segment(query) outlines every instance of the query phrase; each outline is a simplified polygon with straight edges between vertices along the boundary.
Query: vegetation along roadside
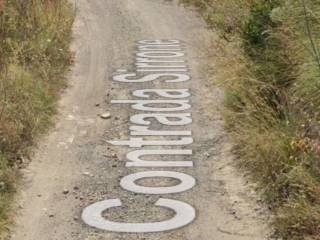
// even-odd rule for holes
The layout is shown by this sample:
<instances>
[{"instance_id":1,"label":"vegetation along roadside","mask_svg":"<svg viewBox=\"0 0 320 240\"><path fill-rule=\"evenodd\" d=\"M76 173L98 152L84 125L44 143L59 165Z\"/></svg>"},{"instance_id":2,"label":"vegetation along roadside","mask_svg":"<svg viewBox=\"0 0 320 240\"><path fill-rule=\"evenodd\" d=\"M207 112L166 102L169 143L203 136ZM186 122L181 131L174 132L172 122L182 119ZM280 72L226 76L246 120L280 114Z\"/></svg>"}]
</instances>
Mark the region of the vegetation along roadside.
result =
<instances>
[{"instance_id":1,"label":"vegetation along roadside","mask_svg":"<svg viewBox=\"0 0 320 240\"><path fill-rule=\"evenodd\" d=\"M72 63L73 56L69 49L72 36L72 26L75 13L74 8L65 0L0 0L0 123L0 232L5 233L9 224L12 220L11 204L13 195L19 174L17 170L31 154L31 147L35 145L35 138L44 132L52 125L52 117L55 112L57 101L62 90L67 84L64 76Z\"/></svg>"},{"instance_id":2,"label":"vegetation along roadside","mask_svg":"<svg viewBox=\"0 0 320 240\"><path fill-rule=\"evenodd\" d=\"M302 239L313 240L320 239L320 93L320 1L314 0L182 0L186 4L190 4L197 7L208 24L220 33L218 65L216 71L219 83L223 83L225 90L225 106L224 115L226 122L226 128L230 133L235 144L235 151L239 157L239 166L246 170L258 184L258 188L266 202L275 214L274 226L276 230L276 236L283 239L298 240ZM224 69L235 69L231 73Z\"/></svg>"}]
</instances>

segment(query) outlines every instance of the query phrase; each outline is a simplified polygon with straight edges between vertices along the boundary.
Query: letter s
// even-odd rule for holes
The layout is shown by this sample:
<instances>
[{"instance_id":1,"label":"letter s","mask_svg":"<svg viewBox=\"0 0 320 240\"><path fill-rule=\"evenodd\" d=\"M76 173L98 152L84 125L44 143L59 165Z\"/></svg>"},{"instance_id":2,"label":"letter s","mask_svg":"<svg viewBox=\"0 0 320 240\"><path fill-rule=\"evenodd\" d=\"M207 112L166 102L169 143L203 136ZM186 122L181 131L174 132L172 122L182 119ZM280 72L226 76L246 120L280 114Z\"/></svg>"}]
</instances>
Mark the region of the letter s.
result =
<instances>
[{"instance_id":1,"label":"letter s","mask_svg":"<svg viewBox=\"0 0 320 240\"><path fill-rule=\"evenodd\" d=\"M149 74L140 78L136 79L130 79L138 76L137 75L136 73L127 73L125 74L121 74L113 76L113 80L116 81L120 82L137 83L153 81L158 79L162 77L172 78L174 78L170 80L168 79L164 80L169 83L180 82L186 81L190 80L190 76L189 76L185 74L164 73L154 74Z\"/></svg>"},{"instance_id":2,"label":"letter s","mask_svg":"<svg viewBox=\"0 0 320 240\"><path fill-rule=\"evenodd\" d=\"M104 218L102 215L107 209L115 207L119 207L122 205L120 199L112 199L99 202L93 204L84 209L82 216L83 221L90 226L103 230L114 232L131 233L147 233L167 231L172 230L183 227L192 222L195 218L195 211L193 207L186 203L180 201L168 199L164 199L160 198L154 205L171 209L177 213L171 219L160 222L144 223L123 223L110 221Z\"/></svg>"}]
</instances>

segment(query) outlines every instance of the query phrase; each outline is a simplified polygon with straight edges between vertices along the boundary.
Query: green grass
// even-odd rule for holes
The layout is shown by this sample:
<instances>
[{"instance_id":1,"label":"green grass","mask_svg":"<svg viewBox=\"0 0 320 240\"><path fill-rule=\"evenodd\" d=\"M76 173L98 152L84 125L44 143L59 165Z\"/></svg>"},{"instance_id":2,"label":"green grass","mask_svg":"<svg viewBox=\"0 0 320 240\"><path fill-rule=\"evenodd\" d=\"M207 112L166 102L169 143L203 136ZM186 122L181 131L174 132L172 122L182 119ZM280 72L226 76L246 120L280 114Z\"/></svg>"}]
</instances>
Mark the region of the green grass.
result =
<instances>
[{"instance_id":1,"label":"green grass","mask_svg":"<svg viewBox=\"0 0 320 240\"><path fill-rule=\"evenodd\" d=\"M56 104L62 89L68 85L64 76L72 63L73 56L69 49L72 33L72 27L74 16L74 9L68 4L67 0L30 0L26 1L10 0L0 1L0 125L0 232L5 233L9 224L12 220L11 205L16 184L19 178L19 168L23 159L28 158L32 152L31 148L35 145L37 137L46 131L52 124L52 117L55 112Z\"/></svg>"},{"instance_id":2,"label":"green grass","mask_svg":"<svg viewBox=\"0 0 320 240\"><path fill-rule=\"evenodd\" d=\"M197 6L210 26L216 30L226 40L217 59L220 65L216 73L223 85L226 93L224 116L226 121L226 127L235 144L235 150L240 157L239 167L249 172L253 180L258 183L258 189L275 215L274 227L277 236L283 239L298 240L302 239L313 240L320 239L320 93L320 2L313 0L252 0L238 1L228 0L224 1L212 0L207 1L199 0L187 0L183 2ZM234 69L231 73L228 69Z\"/></svg>"}]
</instances>

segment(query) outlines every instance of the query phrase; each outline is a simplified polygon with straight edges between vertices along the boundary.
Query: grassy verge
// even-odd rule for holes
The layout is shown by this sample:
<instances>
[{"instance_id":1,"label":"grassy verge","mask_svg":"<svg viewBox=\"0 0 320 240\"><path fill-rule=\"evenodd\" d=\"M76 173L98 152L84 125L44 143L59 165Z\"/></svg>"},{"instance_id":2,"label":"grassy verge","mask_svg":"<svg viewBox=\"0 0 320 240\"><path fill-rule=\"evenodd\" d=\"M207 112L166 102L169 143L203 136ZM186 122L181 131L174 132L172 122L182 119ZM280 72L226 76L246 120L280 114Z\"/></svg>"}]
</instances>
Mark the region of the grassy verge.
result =
<instances>
[{"instance_id":1,"label":"grassy verge","mask_svg":"<svg viewBox=\"0 0 320 240\"><path fill-rule=\"evenodd\" d=\"M74 13L72 7L64 0L0 0L0 129L0 232L5 232L9 222L11 221L10 210L13 195L18 177L18 169L30 153L30 149L35 143L36 137L46 131L51 124L52 116L55 112L55 106L61 90L67 85L64 77L72 61L72 55L69 49Z\"/></svg>"},{"instance_id":2,"label":"grassy verge","mask_svg":"<svg viewBox=\"0 0 320 240\"><path fill-rule=\"evenodd\" d=\"M224 115L226 120L226 127L235 142L235 150L240 157L239 166L248 171L259 186L259 190L276 215L274 225L277 236L286 239L295 240L302 239L313 240L320 239L320 53L320 2L315 0L224 0L183 0L188 4L192 4L199 8L203 16L210 26L218 30L225 42L220 52L219 60L221 64L217 73L224 85L226 94ZM222 69L234 69L232 72Z\"/></svg>"}]
</instances>

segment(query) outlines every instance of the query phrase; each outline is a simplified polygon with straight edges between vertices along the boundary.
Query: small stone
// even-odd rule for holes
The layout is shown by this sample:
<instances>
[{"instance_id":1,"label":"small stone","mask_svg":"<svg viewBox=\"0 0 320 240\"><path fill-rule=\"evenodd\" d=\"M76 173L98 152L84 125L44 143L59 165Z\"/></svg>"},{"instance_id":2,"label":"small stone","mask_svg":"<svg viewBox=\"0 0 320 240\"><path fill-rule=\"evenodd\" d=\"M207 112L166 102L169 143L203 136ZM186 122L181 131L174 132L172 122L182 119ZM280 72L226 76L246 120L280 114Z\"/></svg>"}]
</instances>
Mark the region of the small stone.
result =
<instances>
[{"instance_id":1,"label":"small stone","mask_svg":"<svg viewBox=\"0 0 320 240\"><path fill-rule=\"evenodd\" d=\"M0 191L1 191L5 190L6 186L7 185L3 182L0 182Z\"/></svg>"},{"instance_id":2,"label":"small stone","mask_svg":"<svg viewBox=\"0 0 320 240\"><path fill-rule=\"evenodd\" d=\"M17 160L18 160L18 164L23 164L27 162L25 158L23 156L19 156Z\"/></svg>"},{"instance_id":3,"label":"small stone","mask_svg":"<svg viewBox=\"0 0 320 240\"><path fill-rule=\"evenodd\" d=\"M109 112L105 112L107 113L100 114L100 117L103 119L107 119L111 118L111 114Z\"/></svg>"},{"instance_id":4,"label":"small stone","mask_svg":"<svg viewBox=\"0 0 320 240\"><path fill-rule=\"evenodd\" d=\"M63 194L68 194L69 192L69 190L68 189L64 189L63 192Z\"/></svg>"},{"instance_id":5,"label":"small stone","mask_svg":"<svg viewBox=\"0 0 320 240\"><path fill-rule=\"evenodd\" d=\"M74 189L75 190L79 190L79 187L78 186L74 186L73 190Z\"/></svg>"},{"instance_id":6,"label":"small stone","mask_svg":"<svg viewBox=\"0 0 320 240\"><path fill-rule=\"evenodd\" d=\"M98 107L100 106L100 103L96 103L95 106Z\"/></svg>"},{"instance_id":7,"label":"small stone","mask_svg":"<svg viewBox=\"0 0 320 240\"><path fill-rule=\"evenodd\" d=\"M53 213L49 213L48 217L49 216L51 218L53 218L55 215Z\"/></svg>"},{"instance_id":8,"label":"small stone","mask_svg":"<svg viewBox=\"0 0 320 240\"><path fill-rule=\"evenodd\" d=\"M79 219L76 215L73 219L76 221Z\"/></svg>"}]
</instances>

